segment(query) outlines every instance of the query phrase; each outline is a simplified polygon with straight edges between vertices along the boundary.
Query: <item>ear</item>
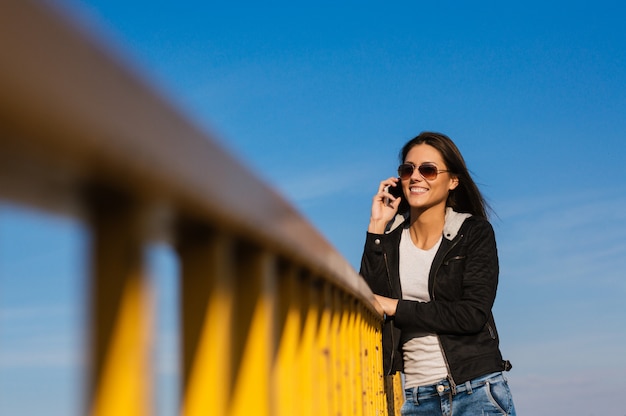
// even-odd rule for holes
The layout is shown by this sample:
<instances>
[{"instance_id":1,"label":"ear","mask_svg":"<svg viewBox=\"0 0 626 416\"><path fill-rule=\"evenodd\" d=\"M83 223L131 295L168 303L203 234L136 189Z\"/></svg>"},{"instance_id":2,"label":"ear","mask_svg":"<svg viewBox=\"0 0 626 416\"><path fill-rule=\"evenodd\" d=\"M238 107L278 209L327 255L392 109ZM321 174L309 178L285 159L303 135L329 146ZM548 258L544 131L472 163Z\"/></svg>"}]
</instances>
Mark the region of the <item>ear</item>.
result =
<instances>
[{"instance_id":1,"label":"ear","mask_svg":"<svg viewBox=\"0 0 626 416\"><path fill-rule=\"evenodd\" d=\"M456 176L454 176L450 178L449 191L451 191L455 189L459 184L459 178Z\"/></svg>"}]
</instances>

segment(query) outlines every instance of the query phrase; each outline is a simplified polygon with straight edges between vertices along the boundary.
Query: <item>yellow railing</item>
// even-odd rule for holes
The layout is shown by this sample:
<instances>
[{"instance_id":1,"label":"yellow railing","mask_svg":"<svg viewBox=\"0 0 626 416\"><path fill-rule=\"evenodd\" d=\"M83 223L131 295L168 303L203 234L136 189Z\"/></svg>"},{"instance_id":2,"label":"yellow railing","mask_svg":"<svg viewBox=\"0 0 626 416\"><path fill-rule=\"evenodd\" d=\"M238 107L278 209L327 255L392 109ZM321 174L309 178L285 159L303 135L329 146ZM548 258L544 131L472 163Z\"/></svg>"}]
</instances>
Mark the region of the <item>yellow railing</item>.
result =
<instances>
[{"instance_id":1,"label":"yellow railing","mask_svg":"<svg viewBox=\"0 0 626 416\"><path fill-rule=\"evenodd\" d=\"M142 253L148 243L164 240L175 248L180 262L180 415L382 415L398 413L399 377L385 388L381 356L381 311L365 283L348 264L293 208L147 87L62 16L35 0L3 0L0 4L0 199L78 218L89 226L93 242L90 282L89 371L85 413L92 415L146 415L154 413L151 388L149 287Z\"/></svg>"}]
</instances>

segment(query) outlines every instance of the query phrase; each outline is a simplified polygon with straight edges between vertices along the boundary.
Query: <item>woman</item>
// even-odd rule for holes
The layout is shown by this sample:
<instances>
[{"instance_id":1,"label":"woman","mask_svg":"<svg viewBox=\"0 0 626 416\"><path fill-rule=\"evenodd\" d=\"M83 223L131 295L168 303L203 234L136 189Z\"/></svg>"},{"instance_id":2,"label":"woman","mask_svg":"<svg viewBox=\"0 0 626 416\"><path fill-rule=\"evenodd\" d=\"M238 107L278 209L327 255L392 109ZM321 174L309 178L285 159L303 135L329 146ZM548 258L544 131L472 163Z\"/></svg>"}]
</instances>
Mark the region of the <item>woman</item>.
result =
<instances>
[{"instance_id":1,"label":"woman","mask_svg":"<svg viewBox=\"0 0 626 416\"><path fill-rule=\"evenodd\" d=\"M405 377L406 399L401 411L402 415L515 415L511 393L502 372L511 369L510 363L501 358L498 335L491 310L495 299L498 277L498 257L493 229L487 219L485 201L469 173L463 158L455 144L444 134L425 132L405 144L401 152L401 164L398 169L399 178L392 177L381 182L373 200L371 216L360 270L387 316L383 334L384 366L387 375L401 370Z\"/></svg>"}]
</instances>

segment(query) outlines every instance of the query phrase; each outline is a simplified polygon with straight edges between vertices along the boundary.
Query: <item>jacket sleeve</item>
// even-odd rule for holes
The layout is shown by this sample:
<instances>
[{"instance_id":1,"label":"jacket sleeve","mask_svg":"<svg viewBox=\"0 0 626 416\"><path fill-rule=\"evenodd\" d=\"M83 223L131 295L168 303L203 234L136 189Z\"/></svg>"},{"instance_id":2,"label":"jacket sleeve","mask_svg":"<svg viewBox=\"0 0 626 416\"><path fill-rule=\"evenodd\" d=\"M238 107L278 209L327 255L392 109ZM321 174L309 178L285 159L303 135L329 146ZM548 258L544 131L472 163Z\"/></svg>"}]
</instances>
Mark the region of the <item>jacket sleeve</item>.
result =
<instances>
[{"instance_id":1,"label":"jacket sleeve","mask_svg":"<svg viewBox=\"0 0 626 416\"><path fill-rule=\"evenodd\" d=\"M390 296L391 290L388 280L386 262L382 247L383 240L389 236L381 234L374 234L368 232L366 236L366 241L361 261L360 272L372 291L376 294L386 296Z\"/></svg>"},{"instance_id":2,"label":"jacket sleeve","mask_svg":"<svg viewBox=\"0 0 626 416\"><path fill-rule=\"evenodd\" d=\"M392 290L388 275L387 262L384 252L383 246L387 241L390 238L388 234L377 234L367 233L366 240L361 262L360 273L364 278L374 293L385 296L391 297ZM384 374L391 374L402 370L402 355L396 351L399 346L400 330L394 324L392 320L387 320L384 324L382 330L382 341L383 363Z\"/></svg>"},{"instance_id":3,"label":"jacket sleeve","mask_svg":"<svg viewBox=\"0 0 626 416\"><path fill-rule=\"evenodd\" d=\"M498 281L498 261L496 244L493 229L487 220L474 221L465 230L461 230L466 248L462 254L464 267L454 274L454 279L462 279L457 284L460 293L450 293L446 291L449 287L437 281L439 276L435 276L433 296L430 302L423 302L404 300L399 301L395 318L396 325L404 330L413 331L423 331L441 334L467 334L476 333L483 329L491 315L491 309L495 300ZM452 260L446 266L446 258L441 267L448 267Z\"/></svg>"}]
</instances>

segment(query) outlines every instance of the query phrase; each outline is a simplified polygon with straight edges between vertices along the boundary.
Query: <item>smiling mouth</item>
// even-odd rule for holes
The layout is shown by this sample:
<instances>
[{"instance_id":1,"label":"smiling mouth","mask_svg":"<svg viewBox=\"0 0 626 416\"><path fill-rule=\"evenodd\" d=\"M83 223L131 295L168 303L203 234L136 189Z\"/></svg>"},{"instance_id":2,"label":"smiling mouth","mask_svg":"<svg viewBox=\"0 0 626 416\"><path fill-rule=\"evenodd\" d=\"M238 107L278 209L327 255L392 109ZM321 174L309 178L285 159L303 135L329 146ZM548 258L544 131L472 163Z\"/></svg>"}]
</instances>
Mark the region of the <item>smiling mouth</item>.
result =
<instances>
[{"instance_id":1,"label":"smiling mouth","mask_svg":"<svg viewBox=\"0 0 626 416\"><path fill-rule=\"evenodd\" d=\"M408 188L412 194L413 193L422 194L428 191L428 189L421 187L414 187L416 186Z\"/></svg>"}]
</instances>

